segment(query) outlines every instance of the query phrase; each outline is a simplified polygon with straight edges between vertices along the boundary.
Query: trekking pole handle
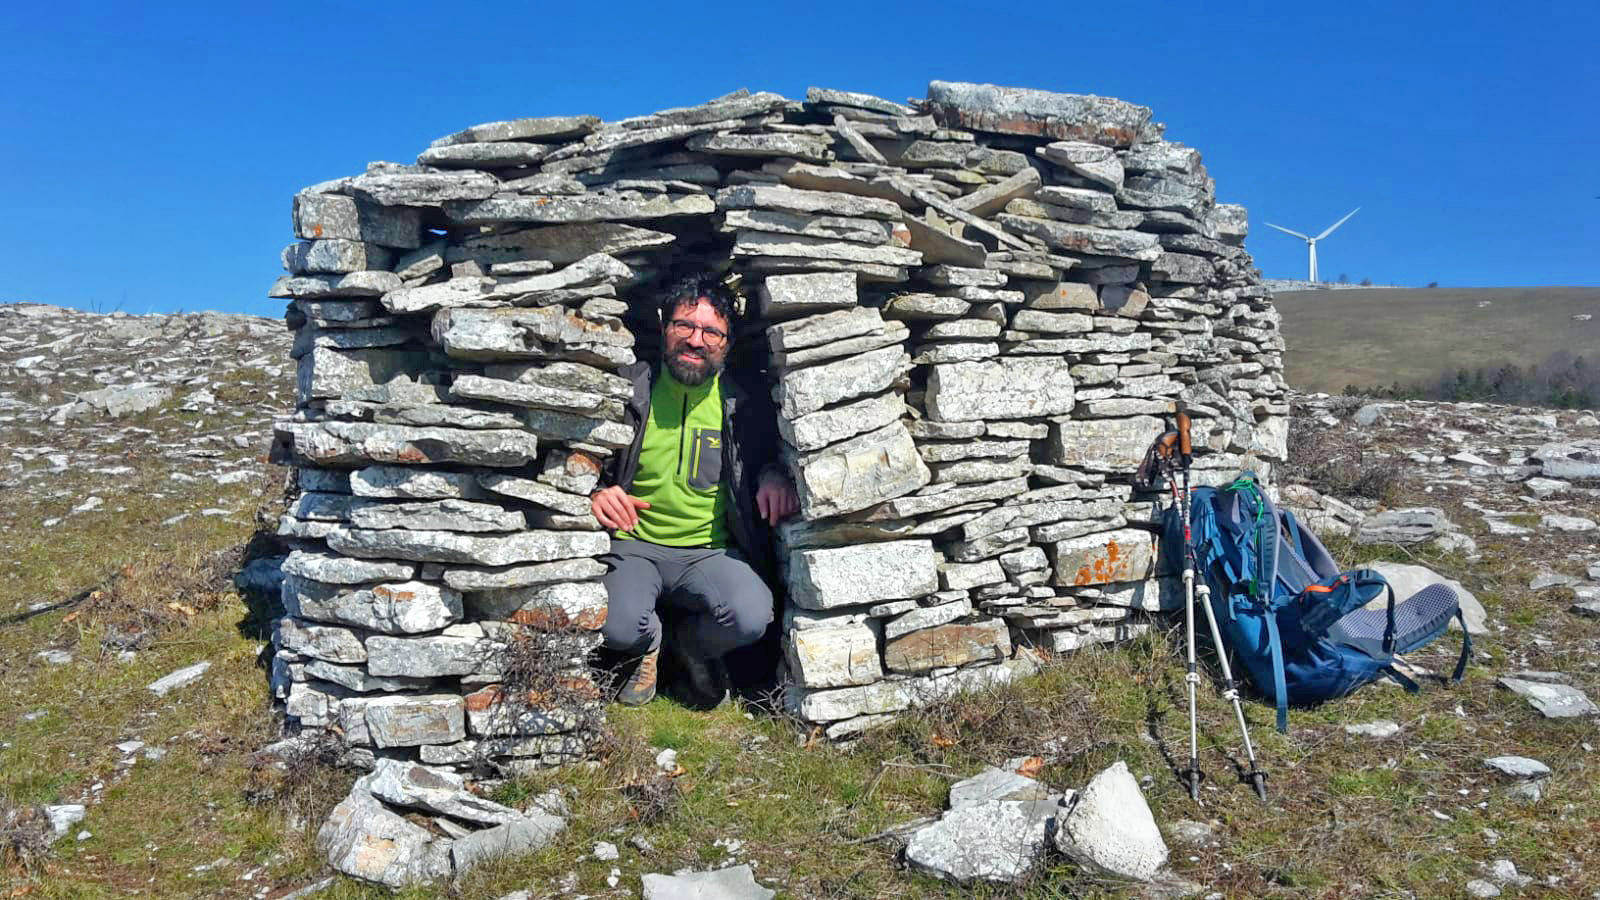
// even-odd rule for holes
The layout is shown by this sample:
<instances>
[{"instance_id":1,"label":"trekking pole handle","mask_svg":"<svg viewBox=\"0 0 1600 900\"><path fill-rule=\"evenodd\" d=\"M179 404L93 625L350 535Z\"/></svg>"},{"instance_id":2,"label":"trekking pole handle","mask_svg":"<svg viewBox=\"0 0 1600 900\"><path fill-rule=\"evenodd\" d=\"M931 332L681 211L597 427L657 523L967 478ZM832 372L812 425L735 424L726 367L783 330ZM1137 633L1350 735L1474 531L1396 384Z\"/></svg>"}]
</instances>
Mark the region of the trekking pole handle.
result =
<instances>
[{"instance_id":1,"label":"trekking pole handle","mask_svg":"<svg viewBox=\"0 0 1600 900\"><path fill-rule=\"evenodd\" d=\"M1189 464L1192 457L1191 420L1187 413L1180 406L1175 415L1176 428L1178 433L1179 452L1185 467Z\"/></svg>"}]
</instances>

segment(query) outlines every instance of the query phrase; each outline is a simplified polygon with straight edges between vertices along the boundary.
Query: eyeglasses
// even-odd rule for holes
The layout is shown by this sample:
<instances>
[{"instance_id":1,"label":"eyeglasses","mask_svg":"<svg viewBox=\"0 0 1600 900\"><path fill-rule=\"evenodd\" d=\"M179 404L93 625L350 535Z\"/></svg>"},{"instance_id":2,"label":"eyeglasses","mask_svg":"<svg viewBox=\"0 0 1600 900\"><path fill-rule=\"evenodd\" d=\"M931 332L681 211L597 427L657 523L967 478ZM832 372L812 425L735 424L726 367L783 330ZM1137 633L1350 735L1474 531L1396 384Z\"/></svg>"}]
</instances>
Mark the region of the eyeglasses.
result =
<instances>
[{"instance_id":1,"label":"eyeglasses","mask_svg":"<svg viewBox=\"0 0 1600 900\"><path fill-rule=\"evenodd\" d=\"M712 327L701 325L681 319L673 319L668 323L667 330L668 335L676 339L687 339L698 330L702 334L702 339L707 347L717 349L727 344L729 337L725 332Z\"/></svg>"}]
</instances>

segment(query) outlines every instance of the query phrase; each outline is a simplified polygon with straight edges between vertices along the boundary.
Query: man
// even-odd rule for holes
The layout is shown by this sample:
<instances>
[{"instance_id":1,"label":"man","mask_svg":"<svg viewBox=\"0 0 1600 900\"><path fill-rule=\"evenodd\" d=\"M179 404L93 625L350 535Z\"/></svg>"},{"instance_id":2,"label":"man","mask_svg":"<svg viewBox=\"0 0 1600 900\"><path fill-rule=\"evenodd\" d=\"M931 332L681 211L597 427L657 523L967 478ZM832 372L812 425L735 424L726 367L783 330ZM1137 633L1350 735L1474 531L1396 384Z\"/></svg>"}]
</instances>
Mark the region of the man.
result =
<instances>
[{"instance_id":1,"label":"man","mask_svg":"<svg viewBox=\"0 0 1600 900\"><path fill-rule=\"evenodd\" d=\"M797 491L777 463L776 415L764 386L723 371L732 342L731 327L736 315L733 294L713 277L701 275L678 281L667 290L660 307L663 347L660 367L641 362L620 371L634 383L625 421L635 429L633 444L613 456L590 503L595 519L615 533L610 552L600 559L607 564L608 619L602 631L606 648L641 655L638 666L617 695L627 706L647 703L656 693L658 655L664 645L681 664L695 693L715 704L727 695L727 677L720 660L727 652L760 640L773 616L773 597L762 576L772 573L767 529L798 510ZM664 635L656 604L663 599L686 613L670 634Z\"/></svg>"}]
</instances>

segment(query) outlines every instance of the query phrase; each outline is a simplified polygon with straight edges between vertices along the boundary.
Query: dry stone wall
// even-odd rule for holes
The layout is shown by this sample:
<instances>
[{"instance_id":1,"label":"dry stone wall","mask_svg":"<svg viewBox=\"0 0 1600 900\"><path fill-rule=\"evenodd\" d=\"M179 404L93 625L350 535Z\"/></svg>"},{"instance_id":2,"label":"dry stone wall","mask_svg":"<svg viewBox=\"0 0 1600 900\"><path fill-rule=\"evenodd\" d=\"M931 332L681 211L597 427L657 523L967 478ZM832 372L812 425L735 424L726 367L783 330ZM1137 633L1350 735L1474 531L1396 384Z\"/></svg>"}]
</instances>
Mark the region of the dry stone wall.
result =
<instances>
[{"instance_id":1,"label":"dry stone wall","mask_svg":"<svg viewBox=\"0 0 1600 900\"><path fill-rule=\"evenodd\" d=\"M1034 667L1037 651L1063 652L1136 634L1176 597L1150 530L1160 497L1133 494L1127 479L1174 400L1185 400L1196 419L1196 481L1214 483L1283 458L1287 418L1277 314L1244 249L1245 210L1218 202L1197 150L1167 140L1147 108L1114 99L934 81L925 100L908 104L814 87L803 102L743 90L703 105L608 123L586 116L499 121L439 138L410 165L374 162L365 173L308 187L293 199L295 237L271 296L286 298L298 369L298 412L277 428L276 453L297 467L301 494L280 529L290 541L274 672L289 715L306 727L338 727L352 745L444 765L491 757L521 765L559 764L584 752L585 666L607 606L596 559L610 540L587 510L601 465L632 437L622 418L629 385L614 372L656 347L655 292L666 278L692 270L726 272L747 298L732 365L766 370L802 512L776 534L787 601L780 622L789 705L840 738L949 691L1009 679ZM529 691L509 716L505 649L521 641L552 648L567 693Z\"/></svg>"}]
</instances>

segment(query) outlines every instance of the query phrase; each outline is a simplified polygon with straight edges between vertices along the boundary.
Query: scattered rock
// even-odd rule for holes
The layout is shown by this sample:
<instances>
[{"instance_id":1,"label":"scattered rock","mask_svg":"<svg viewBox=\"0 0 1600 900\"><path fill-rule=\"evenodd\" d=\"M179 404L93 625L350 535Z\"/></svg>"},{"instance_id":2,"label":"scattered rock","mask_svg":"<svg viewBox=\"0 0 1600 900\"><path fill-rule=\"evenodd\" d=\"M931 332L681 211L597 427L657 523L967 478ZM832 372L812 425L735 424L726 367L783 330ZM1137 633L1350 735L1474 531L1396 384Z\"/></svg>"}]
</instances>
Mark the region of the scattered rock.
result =
<instances>
[{"instance_id":1,"label":"scattered rock","mask_svg":"<svg viewBox=\"0 0 1600 900\"><path fill-rule=\"evenodd\" d=\"M1510 859L1495 859L1490 865L1490 879L1501 886L1524 887L1532 883L1533 879L1519 873L1516 866Z\"/></svg>"},{"instance_id":2,"label":"scattered rock","mask_svg":"<svg viewBox=\"0 0 1600 900\"><path fill-rule=\"evenodd\" d=\"M1388 720L1378 720L1368 723L1347 725L1343 727L1347 734L1362 736L1378 739L1388 738L1400 733L1401 727L1398 723Z\"/></svg>"},{"instance_id":3,"label":"scattered rock","mask_svg":"<svg viewBox=\"0 0 1600 900\"><path fill-rule=\"evenodd\" d=\"M163 696L176 689L189 685L201 678L212 665L208 660L177 670L147 685L147 689L158 696Z\"/></svg>"},{"instance_id":4,"label":"scattered rock","mask_svg":"<svg viewBox=\"0 0 1600 900\"><path fill-rule=\"evenodd\" d=\"M1175 821L1168 826L1167 833L1170 839L1176 843L1194 847L1211 847L1217 844L1216 830L1213 824L1184 819Z\"/></svg>"},{"instance_id":5,"label":"scattered rock","mask_svg":"<svg viewBox=\"0 0 1600 900\"><path fill-rule=\"evenodd\" d=\"M1551 774L1551 770L1543 763L1537 760L1525 757L1512 755L1488 758L1484 760L1486 766L1507 775L1522 778L1541 778Z\"/></svg>"},{"instance_id":6,"label":"scattered rock","mask_svg":"<svg viewBox=\"0 0 1600 900\"><path fill-rule=\"evenodd\" d=\"M1168 851L1138 784L1122 760L1093 777L1084 791L1064 797L1057 815L1056 844L1061 851L1087 868L1101 873L1143 881L1150 881L1168 860Z\"/></svg>"},{"instance_id":7,"label":"scattered rock","mask_svg":"<svg viewBox=\"0 0 1600 900\"><path fill-rule=\"evenodd\" d=\"M712 871L688 872L674 875L648 874L643 876L643 900L771 900L777 893L758 884L749 865L740 865Z\"/></svg>"},{"instance_id":8,"label":"scattered rock","mask_svg":"<svg viewBox=\"0 0 1600 900\"><path fill-rule=\"evenodd\" d=\"M361 779L334 809L317 833L316 844L326 855L330 866L346 875L396 888L440 879L451 875L450 840L436 840L430 832L389 810L366 790L366 779Z\"/></svg>"},{"instance_id":9,"label":"scattered rock","mask_svg":"<svg viewBox=\"0 0 1600 900\"><path fill-rule=\"evenodd\" d=\"M1569 585L1578 583L1580 579L1574 576L1551 573L1541 573L1530 580L1529 589L1535 591L1540 591L1552 587Z\"/></svg>"},{"instance_id":10,"label":"scattered rock","mask_svg":"<svg viewBox=\"0 0 1600 900\"><path fill-rule=\"evenodd\" d=\"M1526 677L1527 673L1518 673L1525 677L1502 676L1497 683L1522 697L1546 718L1567 718L1600 714L1600 710L1583 691L1570 685L1531 680Z\"/></svg>"},{"instance_id":11,"label":"scattered rock","mask_svg":"<svg viewBox=\"0 0 1600 900\"><path fill-rule=\"evenodd\" d=\"M1587 518L1555 514L1544 514L1540 521L1541 527L1564 532L1583 532L1592 531L1599 527L1595 521Z\"/></svg>"},{"instance_id":12,"label":"scattered rock","mask_svg":"<svg viewBox=\"0 0 1600 900\"><path fill-rule=\"evenodd\" d=\"M1405 545L1424 543L1456 528L1441 509L1436 507L1419 507L1390 510L1367 517L1357 532L1357 543L1391 543Z\"/></svg>"},{"instance_id":13,"label":"scattered rock","mask_svg":"<svg viewBox=\"0 0 1600 900\"><path fill-rule=\"evenodd\" d=\"M72 826L84 820L86 816L86 807L82 804L46 805L43 810L51 825L53 837L57 839L66 835Z\"/></svg>"}]
</instances>

